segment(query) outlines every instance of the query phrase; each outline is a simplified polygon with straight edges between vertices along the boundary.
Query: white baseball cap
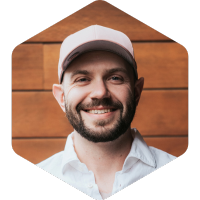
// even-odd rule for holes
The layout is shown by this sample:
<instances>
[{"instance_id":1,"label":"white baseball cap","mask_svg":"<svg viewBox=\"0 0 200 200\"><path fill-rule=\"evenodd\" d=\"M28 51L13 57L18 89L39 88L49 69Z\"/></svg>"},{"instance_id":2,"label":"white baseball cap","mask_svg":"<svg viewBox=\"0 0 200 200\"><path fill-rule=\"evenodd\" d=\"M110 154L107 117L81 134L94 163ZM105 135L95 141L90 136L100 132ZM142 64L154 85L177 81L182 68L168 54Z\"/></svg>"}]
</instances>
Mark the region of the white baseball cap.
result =
<instances>
[{"instance_id":1,"label":"white baseball cap","mask_svg":"<svg viewBox=\"0 0 200 200\"><path fill-rule=\"evenodd\" d=\"M119 31L105 27L97 25L92 25L73 34L68 36L63 42L60 49L60 54L58 68L58 73L59 83L62 83L63 75L65 71L71 62L80 55L87 52L92 51L98 50L107 51L117 54L123 58L133 67L134 71L135 78L138 79L137 66L134 58L134 54L132 44L129 38L123 33Z\"/></svg>"}]
</instances>

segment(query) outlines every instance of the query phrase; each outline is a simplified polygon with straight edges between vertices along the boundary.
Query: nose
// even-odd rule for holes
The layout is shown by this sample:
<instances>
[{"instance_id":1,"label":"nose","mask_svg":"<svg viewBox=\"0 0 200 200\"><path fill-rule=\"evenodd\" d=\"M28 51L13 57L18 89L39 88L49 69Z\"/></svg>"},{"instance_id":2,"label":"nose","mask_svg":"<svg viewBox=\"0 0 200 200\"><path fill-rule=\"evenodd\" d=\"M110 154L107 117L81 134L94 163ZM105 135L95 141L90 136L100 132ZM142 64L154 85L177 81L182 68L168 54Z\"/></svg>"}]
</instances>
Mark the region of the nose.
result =
<instances>
[{"instance_id":1,"label":"nose","mask_svg":"<svg viewBox=\"0 0 200 200\"><path fill-rule=\"evenodd\" d=\"M90 94L90 98L95 99L100 99L109 98L110 96L110 92L109 92L107 87L104 81L103 80L99 80L92 84L92 90Z\"/></svg>"}]
</instances>

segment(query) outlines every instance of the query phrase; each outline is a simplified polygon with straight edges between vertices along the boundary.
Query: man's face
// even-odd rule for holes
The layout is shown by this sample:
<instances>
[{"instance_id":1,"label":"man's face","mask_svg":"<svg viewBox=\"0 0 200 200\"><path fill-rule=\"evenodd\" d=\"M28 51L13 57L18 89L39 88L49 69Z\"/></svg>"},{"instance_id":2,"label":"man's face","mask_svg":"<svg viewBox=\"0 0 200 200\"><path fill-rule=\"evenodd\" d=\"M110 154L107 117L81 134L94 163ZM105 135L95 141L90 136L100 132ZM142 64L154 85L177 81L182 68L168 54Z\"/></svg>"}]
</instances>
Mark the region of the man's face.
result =
<instances>
[{"instance_id":1,"label":"man's face","mask_svg":"<svg viewBox=\"0 0 200 200\"><path fill-rule=\"evenodd\" d=\"M102 142L113 141L126 132L134 116L136 106L134 100L134 78L132 70L121 57L109 52L99 51L95 51L93 52L85 53L73 61L64 74L63 85L66 115L72 125L76 131L89 141L96 142Z\"/></svg>"}]
</instances>

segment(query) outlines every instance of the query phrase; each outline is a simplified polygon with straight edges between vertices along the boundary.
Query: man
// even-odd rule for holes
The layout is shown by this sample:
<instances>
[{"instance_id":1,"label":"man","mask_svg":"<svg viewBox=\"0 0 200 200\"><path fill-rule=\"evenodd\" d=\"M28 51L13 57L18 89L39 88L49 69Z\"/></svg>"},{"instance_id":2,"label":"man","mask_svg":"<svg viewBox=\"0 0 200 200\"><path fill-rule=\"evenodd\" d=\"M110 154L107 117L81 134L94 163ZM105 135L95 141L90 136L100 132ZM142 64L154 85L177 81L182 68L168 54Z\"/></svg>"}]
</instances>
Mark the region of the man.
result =
<instances>
[{"instance_id":1,"label":"man","mask_svg":"<svg viewBox=\"0 0 200 200\"><path fill-rule=\"evenodd\" d=\"M104 199L119 191L174 159L175 157L155 148L147 146L139 132L135 129L130 128L141 94L144 82L144 78L138 78L137 69L131 42L127 36L120 32L101 26L95 25L86 28L66 38L62 44L60 51L60 56L58 68L59 84L53 84L53 93L61 108L66 114L69 121L74 128L74 132L69 135L66 143L65 150L49 158L37 165L83 192L96 199Z\"/></svg>"}]
</instances>

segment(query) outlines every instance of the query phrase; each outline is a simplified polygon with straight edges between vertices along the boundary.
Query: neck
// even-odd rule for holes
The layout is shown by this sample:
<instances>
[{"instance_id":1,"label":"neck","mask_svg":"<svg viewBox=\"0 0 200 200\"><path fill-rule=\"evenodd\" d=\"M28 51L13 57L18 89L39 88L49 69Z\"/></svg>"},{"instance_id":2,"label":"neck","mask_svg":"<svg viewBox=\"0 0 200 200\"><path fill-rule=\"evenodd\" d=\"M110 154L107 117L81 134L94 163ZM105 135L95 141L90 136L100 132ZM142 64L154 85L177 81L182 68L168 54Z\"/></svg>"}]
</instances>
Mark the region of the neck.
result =
<instances>
[{"instance_id":1,"label":"neck","mask_svg":"<svg viewBox=\"0 0 200 200\"><path fill-rule=\"evenodd\" d=\"M94 143L89 141L84 138L78 133L75 130L73 135L74 147L76 152L79 159L82 163L85 163L89 170L94 171L92 172L96 175L101 174L114 173L118 171L122 170L123 165L125 160L127 156L130 151L133 139L133 138L130 127L124 134L114 141L110 142L106 142Z\"/></svg>"}]
</instances>

